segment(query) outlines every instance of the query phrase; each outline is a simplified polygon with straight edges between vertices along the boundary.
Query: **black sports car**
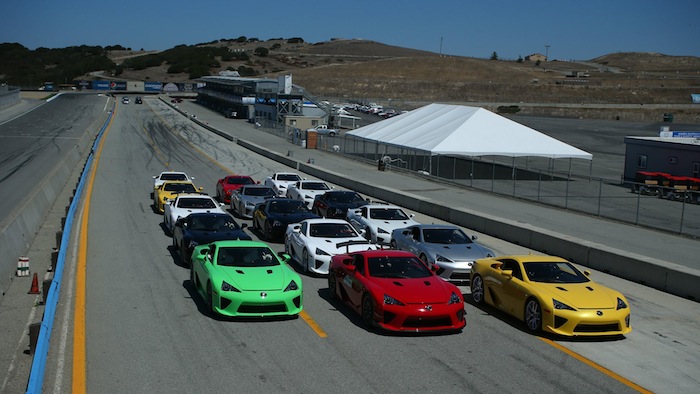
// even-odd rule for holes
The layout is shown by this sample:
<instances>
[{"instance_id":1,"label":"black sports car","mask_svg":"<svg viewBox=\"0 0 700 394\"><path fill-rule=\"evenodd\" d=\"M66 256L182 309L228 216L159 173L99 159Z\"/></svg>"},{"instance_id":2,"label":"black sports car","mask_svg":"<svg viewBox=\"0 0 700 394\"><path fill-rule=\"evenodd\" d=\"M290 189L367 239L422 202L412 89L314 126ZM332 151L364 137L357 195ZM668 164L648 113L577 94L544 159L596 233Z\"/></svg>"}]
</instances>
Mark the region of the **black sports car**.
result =
<instances>
[{"instance_id":1,"label":"black sports car","mask_svg":"<svg viewBox=\"0 0 700 394\"><path fill-rule=\"evenodd\" d=\"M196 246L222 240L251 240L252 238L245 231L247 224L239 226L230 215L221 213L192 213L186 217L176 221L173 231L173 247L178 252L182 262L186 264L190 264L190 258L193 250Z\"/></svg>"},{"instance_id":2,"label":"black sports car","mask_svg":"<svg viewBox=\"0 0 700 394\"><path fill-rule=\"evenodd\" d=\"M353 191L329 191L318 196L314 199L312 210L318 215L328 218L339 218L344 219L348 209L354 209L366 204L369 200L364 199L361 195Z\"/></svg>"},{"instance_id":3,"label":"black sports car","mask_svg":"<svg viewBox=\"0 0 700 394\"><path fill-rule=\"evenodd\" d=\"M289 224L301 222L306 219L319 218L319 216L311 212L303 201L285 198L279 198L275 199L270 199L260 204L258 204L253 212L253 226L266 240L282 240Z\"/></svg>"}]
</instances>

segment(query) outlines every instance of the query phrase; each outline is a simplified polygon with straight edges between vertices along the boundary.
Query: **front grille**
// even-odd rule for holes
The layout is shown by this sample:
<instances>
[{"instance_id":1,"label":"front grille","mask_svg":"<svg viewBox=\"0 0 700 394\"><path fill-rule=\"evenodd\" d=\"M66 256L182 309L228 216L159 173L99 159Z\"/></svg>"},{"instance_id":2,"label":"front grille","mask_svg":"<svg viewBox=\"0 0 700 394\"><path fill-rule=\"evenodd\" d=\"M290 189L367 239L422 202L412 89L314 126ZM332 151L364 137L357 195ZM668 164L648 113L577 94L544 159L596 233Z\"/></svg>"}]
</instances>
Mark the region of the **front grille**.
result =
<instances>
[{"instance_id":1,"label":"front grille","mask_svg":"<svg viewBox=\"0 0 700 394\"><path fill-rule=\"evenodd\" d=\"M232 301L226 298L222 297L220 299L220 307L221 309L225 309L230 305Z\"/></svg>"},{"instance_id":2,"label":"front grille","mask_svg":"<svg viewBox=\"0 0 700 394\"><path fill-rule=\"evenodd\" d=\"M450 277L451 280L470 280L470 273L465 273L459 272L461 273L454 272Z\"/></svg>"},{"instance_id":3,"label":"front grille","mask_svg":"<svg viewBox=\"0 0 700 394\"><path fill-rule=\"evenodd\" d=\"M293 299L294 306L295 304L296 308L299 308L301 305L301 296L298 296Z\"/></svg>"},{"instance_id":4,"label":"front grille","mask_svg":"<svg viewBox=\"0 0 700 394\"><path fill-rule=\"evenodd\" d=\"M286 312L287 310L285 303L275 303L273 304L242 304L238 309L238 313L263 313Z\"/></svg>"},{"instance_id":5,"label":"front grille","mask_svg":"<svg viewBox=\"0 0 700 394\"><path fill-rule=\"evenodd\" d=\"M447 316L439 316L432 318L409 318L404 322L403 326L407 327L416 328L429 327L452 326L452 320Z\"/></svg>"},{"instance_id":6,"label":"front grille","mask_svg":"<svg viewBox=\"0 0 700 394\"><path fill-rule=\"evenodd\" d=\"M383 320L385 324L389 324L396 316L396 314L390 312L386 312L386 310L384 313Z\"/></svg>"},{"instance_id":7,"label":"front grille","mask_svg":"<svg viewBox=\"0 0 700 394\"><path fill-rule=\"evenodd\" d=\"M599 332L616 332L620 331L619 323L611 323L609 324L580 324L575 327L574 332L592 333Z\"/></svg>"}]
</instances>

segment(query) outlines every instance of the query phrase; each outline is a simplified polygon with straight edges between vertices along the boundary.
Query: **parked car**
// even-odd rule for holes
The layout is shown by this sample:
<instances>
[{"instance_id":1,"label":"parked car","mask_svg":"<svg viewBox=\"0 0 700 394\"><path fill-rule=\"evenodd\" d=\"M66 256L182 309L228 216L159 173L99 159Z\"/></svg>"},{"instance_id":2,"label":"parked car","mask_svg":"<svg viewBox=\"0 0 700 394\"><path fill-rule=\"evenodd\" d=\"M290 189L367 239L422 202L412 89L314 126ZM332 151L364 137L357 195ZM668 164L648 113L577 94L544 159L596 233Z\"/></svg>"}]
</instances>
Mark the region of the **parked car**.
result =
<instances>
[{"instance_id":1,"label":"parked car","mask_svg":"<svg viewBox=\"0 0 700 394\"><path fill-rule=\"evenodd\" d=\"M365 199L358 193L354 191L348 191L335 190L331 191L327 191L320 195L316 196L312 205L312 211L318 215L328 218L345 218L347 214L348 209L353 209L369 203L369 199Z\"/></svg>"},{"instance_id":2,"label":"parked car","mask_svg":"<svg viewBox=\"0 0 700 394\"><path fill-rule=\"evenodd\" d=\"M135 99L135 104L142 104L142 98L139 96L138 95Z\"/></svg>"},{"instance_id":3,"label":"parked car","mask_svg":"<svg viewBox=\"0 0 700 394\"><path fill-rule=\"evenodd\" d=\"M165 181L192 181L196 178L190 177L184 172L176 171L165 171L157 175L153 176L154 184L154 190Z\"/></svg>"},{"instance_id":4,"label":"parked car","mask_svg":"<svg viewBox=\"0 0 700 394\"><path fill-rule=\"evenodd\" d=\"M191 257L194 247L199 245L221 240L251 240L252 238L244 231L247 226L245 223L241 226L228 214L204 212L206 213L194 213L187 216L176 221L173 231L173 247L178 254L182 262L189 265L191 262Z\"/></svg>"},{"instance_id":5,"label":"parked car","mask_svg":"<svg viewBox=\"0 0 700 394\"><path fill-rule=\"evenodd\" d=\"M307 219L297 223L288 225L285 236L285 252L298 262L303 272L309 272L324 275L328 274L331 257L336 254L354 252L364 250L374 250L379 247L367 240L346 221L341 219L322 219Z\"/></svg>"},{"instance_id":6,"label":"parked car","mask_svg":"<svg viewBox=\"0 0 700 394\"><path fill-rule=\"evenodd\" d=\"M472 267L471 278L471 292L473 300L478 304L485 303L493 306L525 322L527 329L533 332L543 331L564 336L606 336L623 335L631 332L629 303L621 293L590 280L588 271L582 272L571 263L559 257L534 255L515 255L481 259L476 261Z\"/></svg>"},{"instance_id":7,"label":"parked car","mask_svg":"<svg viewBox=\"0 0 700 394\"><path fill-rule=\"evenodd\" d=\"M279 197L285 197L286 195L287 189L290 185L302 180L302 179L298 174L289 172L277 172L268 177L264 180L264 184L272 188Z\"/></svg>"},{"instance_id":8,"label":"parked car","mask_svg":"<svg viewBox=\"0 0 700 394\"><path fill-rule=\"evenodd\" d=\"M469 280L472 266L474 261L481 258L491 257L495 255L493 251L475 242L476 236L469 237L459 227L452 225L430 224L421 224L395 230L392 233L391 245L393 249L405 250L415 254L430 267L435 266L437 275L446 280Z\"/></svg>"},{"instance_id":9,"label":"parked car","mask_svg":"<svg viewBox=\"0 0 700 394\"><path fill-rule=\"evenodd\" d=\"M123 97L121 101L123 105L124 104L129 104L130 102L130 101L129 97Z\"/></svg>"},{"instance_id":10,"label":"parked car","mask_svg":"<svg viewBox=\"0 0 700 394\"><path fill-rule=\"evenodd\" d=\"M256 317L277 316L297 316L303 309L303 291L301 277L287 264L289 255L278 256L266 243L256 241L228 240L198 246L194 249L191 262L190 281L197 294L204 300L209 313L214 315Z\"/></svg>"},{"instance_id":11,"label":"parked car","mask_svg":"<svg viewBox=\"0 0 700 394\"><path fill-rule=\"evenodd\" d=\"M154 207L157 213L164 213L164 207L168 200L174 198L177 194L186 193L196 193L201 192L203 188L195 186L193 182L189 181L165 181L156 188L153 194L153 199Z\"/></svg>"},{"instance_id":12,"label":"parked car","mask_svg":"<svg viewBox=\"0 0 700 394\"><path fill-rule=\"evenodd\" d=\"M367 204L355 209L349 209L347 213L347 219L358 231L365 230L365 237L373 242L386 245L390 245L393 230L397 228L402 228L418 224L418 222L412 219L413 214L407 214L398 206L383 204Z\"/></svg>"},{"instance_id":13,"label":"parked car","mask_svg":"<svg viewBox=\"0 0 700 394\"><path fill-rule=\"evenodd\" d=\"M302 201L283 198L269 199L256 206L253 212L253 226L264 239L271 240L283 240L288 224L301 222L306 219L317 218L319 217L311 212Z\"/></svg>"},{"instance_id":14,"label":"parked car","mask_svg":"<svg viewBox=\"0 0 700 394\"><path fill-rule=\"evenodd\" d=\"M268 186L255 184L257 185L244 185L232 193L230 199L230 206L232 212L242 218L252 219L253 215L253 212L256 206L268 199L277 197L277 196L274 190Z\"/></svg>"},{"instance_id":15,"label":"parked car","mask_svg":"<svg viewBox=\"0 0 700 394\"><path fill-rule=\"evenodd\" d=\"M313 206L314 200L316 196L332 189L332 187L328 186L325 182L317 180L302 180L292 184L287 188L286 197L302 201L306 204L310 210Z\"/></svg>"},{"instance_id":16,"label":"parked car","mask_svg":"<svg viewBox=\"0 0 700 394\"><path fill-rule=\"evenodd\" d=\"M409 252L384 249L336 255L332 257L328 281L328 288L331 297L344 303L353 311L359 314L367 328L379 327L386 330L405 332L438 331L461 331L466 324L466 313L461 291L454 285L441 279L413 254Z\"/></svg>"},{"instance_id":17,"label":"parked car","mask_svg":"<svg viewBox=\"0 0 700 394\"><path fill-rule=\"evenodd\" d=\"M219 201L226 203L230 203L230 199L232 192L240 188L244 185L252 185L260 183L255 181L250 176L244 175L229 175L222 178L217 181L216 190L216 196Z\"/></svg>"}]
</instances>

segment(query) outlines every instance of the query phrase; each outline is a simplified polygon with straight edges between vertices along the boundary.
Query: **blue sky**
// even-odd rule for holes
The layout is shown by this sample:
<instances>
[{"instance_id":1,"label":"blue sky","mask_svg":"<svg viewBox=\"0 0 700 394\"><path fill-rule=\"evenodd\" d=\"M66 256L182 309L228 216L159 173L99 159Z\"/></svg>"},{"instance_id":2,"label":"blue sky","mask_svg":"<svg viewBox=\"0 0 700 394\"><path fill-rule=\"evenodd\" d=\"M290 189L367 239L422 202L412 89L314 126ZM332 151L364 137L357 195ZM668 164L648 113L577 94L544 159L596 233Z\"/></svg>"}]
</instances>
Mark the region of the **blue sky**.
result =
<instances>
[{"instance_id":1,"label":"blue sky","mask_svg":"<svg viewBox=\"0 0 700 394\"><path fill-rule=\"evenodd\" d=\"M5 0L1 7L0 42L17 42L31 49L39 47L56 48L79 45L120 45L134 49L163 50L181 44L191 45L223 38L254 37L261 39L300 37L310 43L327 41L333 38L361 38L398 46L432 51L452 55L488 58L494 51L503 59L514 59L534 53L548 53L550 59L569 60L586 60L613 52L656 52L671 55L700 56L700 0L605 0L570 1L524 0L474 1L465 0L343 1L269 0L265 1L173 0L167 1L145 0L69 0Z\"/></svg>"}]
</instances>

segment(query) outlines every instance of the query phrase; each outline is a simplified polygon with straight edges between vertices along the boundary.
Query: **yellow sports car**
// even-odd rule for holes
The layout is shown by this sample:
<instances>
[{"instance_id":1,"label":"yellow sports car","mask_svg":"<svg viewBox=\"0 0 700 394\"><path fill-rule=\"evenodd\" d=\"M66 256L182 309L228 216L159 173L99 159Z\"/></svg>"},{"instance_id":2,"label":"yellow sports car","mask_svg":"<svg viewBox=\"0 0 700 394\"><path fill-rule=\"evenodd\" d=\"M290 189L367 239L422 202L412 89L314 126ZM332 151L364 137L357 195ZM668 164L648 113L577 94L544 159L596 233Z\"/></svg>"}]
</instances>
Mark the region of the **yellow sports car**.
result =
<instances>
[{"instance_id":1,"label":"yellow sports car","mask_svg":"<svg viewBox=\"0 0 700 394\"><path fill-rule=\"evenodd\" d=\"M165 182L157 186L153 194L154 200L154 208L160 213L164 213L164 205L167 200L175 198L173 197L180 193L196 193L202 191L202 187L197 188L191 181L165 181Z\"/></svg>"},{"instance_id":2,"label":"yellow sports car","mask_svg":"<svg viewBox=\"0 0 700 394\"><path fill-rule=\"evenodd\" d=\"M588 271L581 272L571 263L559 257L531 255L522 255L478 259L471 268L471 292L473 300L478 304L486 302L523 321L528 329L534 332L543 331L564 336L600 336L623 335L631 332L629 304L622 294L590 280Z\"/></svg>"}]
</instances>

